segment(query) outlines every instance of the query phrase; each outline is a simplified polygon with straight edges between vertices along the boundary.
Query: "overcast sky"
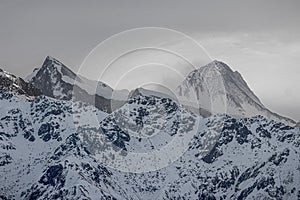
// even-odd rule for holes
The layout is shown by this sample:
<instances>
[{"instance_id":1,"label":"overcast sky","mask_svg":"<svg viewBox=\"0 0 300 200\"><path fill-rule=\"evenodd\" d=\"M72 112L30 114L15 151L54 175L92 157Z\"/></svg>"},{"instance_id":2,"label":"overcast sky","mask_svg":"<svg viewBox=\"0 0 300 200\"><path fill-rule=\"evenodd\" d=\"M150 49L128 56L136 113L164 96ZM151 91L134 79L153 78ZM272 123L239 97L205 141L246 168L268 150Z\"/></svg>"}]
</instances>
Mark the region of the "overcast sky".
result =
<instances>
[{"instance_id":1,"label":"overcast sky","mask_svg":"<svg viewBox=\"0 0 300 200\"><path fill-rule=\"evenodd\" d=\"M40 66L46 56L51 55L60 60L75 71L76 71L90 51L98 44L114 34L133 28L154 26L174 29L189 35L196 39L208 51L212 58L223 61L241 73L251 88L266 106L282 115L291 117L296 120L300 120L300 37L300 1L283 1L279 0L261 1L202 1L143 1L139 0L133 1L64 1L58 0L48 1L32 0L22 1L0 0L0 64L1 68L23 77L30 73L33 68Z\"/></svg>"}]
</instances>

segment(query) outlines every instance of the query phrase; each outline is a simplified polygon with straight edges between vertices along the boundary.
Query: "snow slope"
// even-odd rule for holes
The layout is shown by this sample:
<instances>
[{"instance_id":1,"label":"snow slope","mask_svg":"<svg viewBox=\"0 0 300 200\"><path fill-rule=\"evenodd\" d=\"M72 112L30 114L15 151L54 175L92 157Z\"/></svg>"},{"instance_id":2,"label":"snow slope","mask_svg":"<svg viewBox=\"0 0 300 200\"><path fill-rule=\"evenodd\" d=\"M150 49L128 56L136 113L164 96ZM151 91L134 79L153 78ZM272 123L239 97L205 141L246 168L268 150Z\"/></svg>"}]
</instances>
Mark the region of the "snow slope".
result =
<instances>
[{"instance_id":1,"label":"snow slope","mask_svg":"<svg viewBox=\"0 0 300 200\"><path fill-rule=\"evenodd\" d=\"M182 102L186 102L187 105L196 105L201 108L212 114L221 113L225 113L237 117L252 117L258 115L262 115L269 119L279 121L291 125L295 125L295 121L286 117L281 116L269 110L263 105L259 99L249 87L242 77L237 71L233 72L227 64L216 60L202 67L191 72L181 84L177 87L177 93Z\"/></svg>"},{"instance_id":2,"label":"snow slope","mask_svg":"<svg viewBox=\"0 0 300 200\"><path fill-rule=\"evenodd\" d=\"M274 121L270 121L261 116L237 119L225 114L202 118L188 112L181 106L167 98L138 94L132 97L127 104L110 114L103 113L94 107L84 103L57 100L43 96L29 99L17 94L9 95L2 91L0 101L1 105L0 112L0 193L1 199L184 199L297 199L300 195L300 165L299 161L300 149L300 134L299 130ZM99 157L99 152L105 151L119 153L126 157L132 152L151 152L151 149L160 150L164 144L180 134L180 130L188 131L187 126L199 124L197 131L193 136L187 148L179 158L156 170L137 173L122 171L116 168L108 166L106 162ZM139 138L131 132L147 135ZM156 112L155 109L162 109L164 112Z\"/></svg>"}]
</instances>

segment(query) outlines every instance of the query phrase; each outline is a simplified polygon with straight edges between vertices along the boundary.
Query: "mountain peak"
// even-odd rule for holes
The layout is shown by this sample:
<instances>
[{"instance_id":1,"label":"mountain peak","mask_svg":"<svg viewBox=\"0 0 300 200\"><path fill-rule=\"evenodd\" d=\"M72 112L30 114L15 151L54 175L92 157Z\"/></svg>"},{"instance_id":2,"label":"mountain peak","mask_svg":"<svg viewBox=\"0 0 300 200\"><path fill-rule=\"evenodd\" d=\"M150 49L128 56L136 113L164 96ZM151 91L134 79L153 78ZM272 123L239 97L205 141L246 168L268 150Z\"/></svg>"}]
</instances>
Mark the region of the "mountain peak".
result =
<instances>
[{"instance_id":1,"label":"mountain peak","mask_svg":"<svg viewBox=\"0 0 300 200\"><path fill-rule=\"evenodd\" d=\"M69 77L74 80L76 79L77 75L72 71L65 65L61 62L55 58L51 56L47 56L42 65L41 69L46 69L50 70L51 73L53 73L53 71L57 71L62 74Z\"/></svg>"},{"instance_id":2,"label":"mountain peak","mask_svg":"<svg viewBox=\"0 0 300 200\"><path fill-rule=\"evenodd\" d=\"M49 55L48 55L45 60L54 60L52 61L56 60L58 60L53 57Z\"/></svg>"},{"instance_id":3,"label":"mountain peak","mask_svg":"<svg viewBox=\"0 0 300 200\"><path fill-rule=\"evenodd\" d=\"M70 78L71 80L75 81L80 81L80 78L71 70L64 64L55 58L51 56L47 56L42 65L42 67L38 70L40 70L44 71L45 69L49 70L49 73L58 73L62 75L60 76L66 76Z\"/></svg>"},{"instance_id":4,"label":"mountain peak","mask_svg":"<svg viewBox=\"0 0 300 200\"><path fill-rule=\"evenodd\" d=\"M250 88L239 72L232 70L226 63L216 60L191 72L177 89L177 92L180 98L187 102L193 103L189 98L192 96L196 96L200 107L207 110L211 113L220 113L225 112L229 114L229 115L245 117L252 117L256 115L262 115L268 118L283 122L290 125L295 125L294 121L288 118L279 115L268 110Z\"/></svg>"},{"instance_id":5,"label":"mountain peak","mask_svg":"<svg viewBox=\"0 0 300 200\"><path fill-rule=\"evenodd\" d=\"M43 63L41 67L34 70L32 74L27 77L27 80L37 87L47 96L62 99L70 99L73 86L74 80L81 81L74 72L73 72L60 61L51 56L47 56Z\"/></svg>"},{"instance_id":6,"label":"mountain peak","mask_svg":"<svg viewBox=\"0 0 300 200\"><path fill-rule=\"evenodd\" d=\"M112 88L105 84L101 82L90 80L82 76L78 75L61 62L53 57L47 56L40 68L34 70L34 72L26 78L30 81L30 82L42 91L44 95L57 99L68 100L74 99L83 101L89 103L95 103L97 108L101 109L106 111L109 107L109 102L112 95Z\"/></svg>"},{"instance_id":7,"label":"mountain peak","mask_svg":"<svg viewBox=\"0 0 300 200\"><path fill-rule=\"evenodd\" d=\"M55 58L51 56L48 55L44 61L43 65L41 66L44 66L45 64L45 66L49 64L49 63L53 63L59 65L64 65L64 64Z\"/></svg>"},{"instance_id":8,"label":"mountain peak","mask_svg":"<svg viewBox=\"0 0 300 200\"><path fill-rule=\"evenodd\" d=\"M210 63L208 64L213 64L226 65L224 62L220 61L215 59L216 60L214 60Z\"/></svg>"},{"instance_id":9,"label":"mountain peak","mask_svg":"<svg viewBox=\"0 0 300 200\"><path fill-rule=\"evenodd\" d=\"M212 62L202 67L202 68L206 69L204 68L214 69L221 73L221 74L232 73L233 73L233 70L225 63L221 61L215 60L212 61Z\"/></svg>"}]
</instances>

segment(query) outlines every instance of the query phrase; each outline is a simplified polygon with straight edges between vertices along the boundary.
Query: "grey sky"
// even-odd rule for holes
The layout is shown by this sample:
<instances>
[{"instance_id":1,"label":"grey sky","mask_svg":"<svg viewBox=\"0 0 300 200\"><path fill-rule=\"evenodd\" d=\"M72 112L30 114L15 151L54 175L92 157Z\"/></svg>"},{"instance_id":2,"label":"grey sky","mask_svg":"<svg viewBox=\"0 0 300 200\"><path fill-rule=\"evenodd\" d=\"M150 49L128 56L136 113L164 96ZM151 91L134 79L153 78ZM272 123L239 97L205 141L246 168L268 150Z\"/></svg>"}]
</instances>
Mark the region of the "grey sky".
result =
<instances>
[{"instance_id":1,"label":"grey sky","mask_svg":"<svg viewBox=\"0 0 300 200\"><path fill-rule=\"evenodd\" d=\"M147 26L156 26L174 29L192 36L206 48L213 58L224 61L234 69L240 71L246 80L265 105L282 115L289 116L297 120L300 119L300 82L298 77L300 73L300 60L299 56L300 50L300 11L300 1L261 0L241 1L176 1L172 0L164 1L68 1L35 1L31 0L20 1L0 0L0 66L6 70L23 77L31 72L33 68L39 66L47 55L52 55L76 71L87 54L100 42L112 35L128 29Z\"/></svg>"}]
</instances>

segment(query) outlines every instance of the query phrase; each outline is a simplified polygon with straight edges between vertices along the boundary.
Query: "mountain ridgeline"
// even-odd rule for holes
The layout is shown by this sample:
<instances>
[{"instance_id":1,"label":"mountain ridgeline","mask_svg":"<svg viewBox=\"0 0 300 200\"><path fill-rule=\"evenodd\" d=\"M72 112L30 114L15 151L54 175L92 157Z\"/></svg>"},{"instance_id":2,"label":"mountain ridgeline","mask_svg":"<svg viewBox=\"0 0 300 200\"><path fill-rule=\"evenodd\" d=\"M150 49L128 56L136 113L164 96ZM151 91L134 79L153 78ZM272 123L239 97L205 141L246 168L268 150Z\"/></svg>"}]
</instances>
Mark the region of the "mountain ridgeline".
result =
<instances>
[{"instance_id":1,"label":"mountain ridgeline","mask_svg":"<svg viewBox=\"0 0 300 200\"><path fill-rule=\"evenodd\" d=\"M0 199L46 200L51 199L77 199L104 200L108 199L149 200L185 199L216 200L235 199L239 200L250 199L300 199L300 127L292 127L295 123L268 110L251 90L238 72L234 72L224 63L215 61L201 68L192 71L178 87L179 101L175 101L173 97L140 88L124 94L129 97L120 100L118 106L111 110L113 89L103 83L89 80L77 75L56 59L47 57L43 65L27 78L28 82L4 71L0 71ZM194 93L201 108L194 109L186 103ZM188 142L177 159L170 159L183 144L184 138L189 137ZM149 162L148 156L155 152L154 162ZM74 91L89 97L79 99ZM170 144L176 147L160 154ZM119 156L127 162L123 163L115 162ZM98 98L97 104L93 104L92 98Z\"/></svg>"},{"instance_id":2,"label":"mountain ridgeline","mask_svg":"<svg viewBox=\"0 0 300 200\"><path fill-rule=\"evenodd\" d=\"M111 104L113 92L112 88L102 82L92 81L85 78L76 74L59 61L52 57L48 56L45 60L41 68L36 68L33 73L26 78L30 83L40 89L44 95L54 98L64 100L74 100L89 103L101 110L109 113L112 112L111 108ZM121 106L124 102L120 100L115 99L114 101L120 101Z\"/></svg>"},{"instance_id":3,"label":"mountain ridgeline","mask_svg":"<svg viewBox=\"0 0 300 200\"><path fill-rule=\"evenodd\" d=\"M262 115L269 119L282 122L292 126L297 123L293 120L282 116L269 110L263 105L259 99L249 87L238 71L233 72L229 66L222 62L216 60L189 73L182 83L177 86L177 97L188 105L192 105L194 99L188 98L194 94L196 95L197 103L199 105L197 113L205 117L218 113L225 113L237 117L252 117L258 115ZM76 74L59 61L52 57L48 56L45 60L41 68L35 69L33 73L27 77L28 81L42 92L44 95L58 99L65 100L78 100L95 105L98 109L109 113L125 104L126 101L132 92L126 91L113 91L113 89L104 83L90 80L81 76ZM151 91L147 93L157 94L157 92ZM122 97L117 100L112 97Z\"/></svg>"}]
</instances>

